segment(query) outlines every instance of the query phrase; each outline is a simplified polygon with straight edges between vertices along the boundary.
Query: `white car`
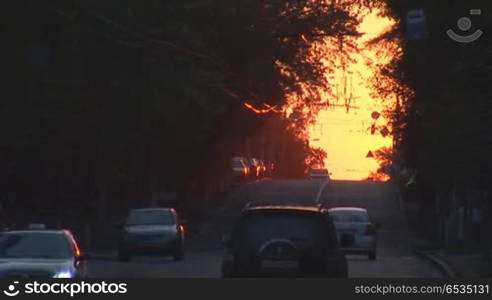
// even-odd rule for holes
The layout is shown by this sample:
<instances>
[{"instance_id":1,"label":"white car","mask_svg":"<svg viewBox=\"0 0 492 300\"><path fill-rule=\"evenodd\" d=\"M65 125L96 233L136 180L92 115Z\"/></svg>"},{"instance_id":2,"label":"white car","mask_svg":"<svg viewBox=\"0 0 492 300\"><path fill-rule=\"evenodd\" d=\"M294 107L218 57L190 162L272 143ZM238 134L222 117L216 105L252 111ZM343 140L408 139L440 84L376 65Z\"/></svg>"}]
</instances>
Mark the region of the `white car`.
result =
<instances>
[{"instance_id":1,"label":"white car","mask_svg":"<svg viewBox=\"0 0 492 300\"><path fill-rule=\"evenodd\" d=\"M363 208L349 207L340 207L327 210L336 227L338 238L345 254L363 254L367 255L370 260L376 260L377 244L377 229L379 228L379 224L374 224L370 219L367 210Z\"/></svg>"},{"instance_id":2,"label":"white car","mask_svg":"<svg viewBox=\"0 0 492 300\"><path fill-rule=\"evenodd\" d=\"M310 171L309 176L310 179L321 179L328 180L330 179L330 175L329 171L325 168L321 168L323 169L314 169Z\"/></svg>"},{"instance_id":3,"label":"white car","mask_svg":"<svg viewBox=\"0 0 492 300\"><path fill-rule=\"evenodd\" d=\"M31 230L23 230L0 232L0 278L20 278L24 279L35 278L75 278L86 277L88 270L86 261L90 256L82 252L72 233L66 230L48 230L35 229Z\"/></svg>"},{"instance_id":4,"label":"white car","mask_svg":"<svg viewBox=\"0 0 492 300\"><path fill-rule=\"evenodd\" d=\"M248 167L245 161L242 157L234 157L231 161L231 167L232 169L233 175L236 179L243 180L248 178L250 172Z\"/></svg>"},{"instance_id":5,"label":"white car","mask_svg":"<svg viewBox=\"0 0 492 300\"><path fill-rule=\"evenodd\" d=\"M177 213L173 208L142 208L140 209L133 209L130 211L121 233L118 255L118 260L125 262L130 261L132 256L141 255L153 255L172 256L176 261L180 261L184 259L184 246L185 232L183 220L179 220Z\"/></svg>"}]
</instances>

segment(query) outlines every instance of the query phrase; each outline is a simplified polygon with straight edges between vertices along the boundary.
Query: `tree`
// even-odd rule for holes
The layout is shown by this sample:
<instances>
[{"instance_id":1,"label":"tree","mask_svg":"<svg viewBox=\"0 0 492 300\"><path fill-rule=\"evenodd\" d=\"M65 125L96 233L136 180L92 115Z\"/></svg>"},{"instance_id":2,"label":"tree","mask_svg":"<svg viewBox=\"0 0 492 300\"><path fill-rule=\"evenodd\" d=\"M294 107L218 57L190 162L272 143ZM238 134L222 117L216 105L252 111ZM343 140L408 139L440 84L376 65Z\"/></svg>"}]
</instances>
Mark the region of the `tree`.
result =
<instances>
[{"instance_id":1,"label":"tree","mask_svg":"<svg viewBox=\"0 0 492 300\"><path fill-rule=\"evenodd\" d=\"M489 99L492 91L486 80L488 72L492 65L492 58L486 52L491 38L485 36L470 44L460 44L446 35L448 29L456 27L454 21L469 14L471 8L479 7L484 11L492 7L482 1L389 1L387 13L399 21L394 29L379 39L379 45L390 39L398 38L400 49L392 64L381 69L378 85L380 94L392 97L397 96L400 101L400 109L391 120L395 133L397 143L396 151L408 167L416 171L421 204L434 214L424 224L435 224L458 206L464 207L465 225L471 220L468 211L474 206L480 205L485 214L490 207L490 199L482 197L472 204L466 194L483 191L490 195L491 162L489 156L492 145L492 137L487 128L491 125L489 116L492 109ZM427 19L426 26L431 38L423 40L414 40L407 38L406 13L415 8L424 9ZM492 26L490 19L472 17L475 27L485 31Z\"/></svg>"},{"instance_id":2,"label":"tree","mask_svg":"<svg viewBox=\"0 0 492 300\"><path fill-rule=\"evenodd\" d=\"M2 194L15 193L24 205L11 205L10 210L26 208L32 203L78 213L85 211L89 219L97 213L102 221L109 213L104 207L115 207L124 212L128 206L148 203L152 193L166 188L187 191L193 187L207 185L224 170L244 139L254 136L268 120L245 108L245 101L254 106L276 107L280 112L287 105L302 116L278 121L290 126L280 126L287 144L292 164L287 170L299 175L304 167L323 158L319 150L310 149L302 134L322 102L320 94L330 89L324 75L337 65L320 61L320 47L328 39L339 42L330 50L342 52L348 60L350 51L356 51L350 40L356 37L360 13L349 5L361 5L368 1L315 1L305 0L231 1L227 0L155 1L52 1L48 3L26 0L4 7L1 13L6 25L1 50L2 72L6 88L1 91L4 100L1 112L3 162L15 176L4 173L4 177L18 178L17 182L4 186Z\"/></svg>"}]
</instances>

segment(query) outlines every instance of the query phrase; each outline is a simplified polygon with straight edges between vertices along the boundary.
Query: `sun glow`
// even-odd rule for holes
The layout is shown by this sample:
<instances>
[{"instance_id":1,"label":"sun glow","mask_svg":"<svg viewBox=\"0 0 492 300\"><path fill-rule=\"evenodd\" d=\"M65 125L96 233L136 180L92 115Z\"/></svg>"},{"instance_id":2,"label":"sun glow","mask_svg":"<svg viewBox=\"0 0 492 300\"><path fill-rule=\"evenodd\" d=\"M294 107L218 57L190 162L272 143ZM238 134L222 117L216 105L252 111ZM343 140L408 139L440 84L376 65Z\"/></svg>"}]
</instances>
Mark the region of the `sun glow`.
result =
<instances>
[{"instance_id":1,"label":"sun glow","mask_svg":"<svg viewBox=\"0 0 492 300\"><path fill-rule=\"evenodd\" d=\"M376 73L375 65L388 63L392 53L382 55L374 50L367 49L358 54L353 56L354 62L349 64L344 70L340 69L335 70L334 74L330 74L330 84L337 95L342 95L343 99L329 100L335 104L320 112L314 125L309 128L310 142L312 146L324 149L328 155L325 165L333 174L333 179L361 180L366 178L379 168L377 161L369 155L369 151L374 151L384 147L392 147L392 137L385 132L382 133L378 130L371 134L371 128L374 124L378 126L384 125L387 121L382 113L384 109L383 101L374 97L369 82ZM359 28L360 32L364 34L358 41L360 48L364 48L365 43L379 35L392 24L391 20L378 16L376 11L365 17ZM381 113L378 119L373 118L373 112ZM368 60L375 63L367 64Z\"/></svg>"}]
</instances>

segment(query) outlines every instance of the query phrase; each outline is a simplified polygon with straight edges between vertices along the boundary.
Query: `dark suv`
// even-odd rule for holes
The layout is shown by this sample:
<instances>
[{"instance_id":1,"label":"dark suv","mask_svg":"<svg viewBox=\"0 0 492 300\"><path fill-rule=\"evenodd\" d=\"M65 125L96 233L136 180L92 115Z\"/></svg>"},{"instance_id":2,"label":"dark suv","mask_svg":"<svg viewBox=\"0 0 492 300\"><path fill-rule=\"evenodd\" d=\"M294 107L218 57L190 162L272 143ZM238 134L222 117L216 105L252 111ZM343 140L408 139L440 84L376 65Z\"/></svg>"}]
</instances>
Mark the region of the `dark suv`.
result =
<instances>
[{"instance_id":1,"label":"dark suv","mask_svg":"<svg viewBox=\"0 0 492 300\"><path fill-rule=\"evenodd\" d=\"M282 206L258 206L248 208L244 210L239 221L236 225L231 236L224 236L223 241L227 248L222 267L223 277L338 277L343 278L348 276L348 269L347 262L339 246L334 226L326 210L316 207Z\"/></svg>"}]
</instances>

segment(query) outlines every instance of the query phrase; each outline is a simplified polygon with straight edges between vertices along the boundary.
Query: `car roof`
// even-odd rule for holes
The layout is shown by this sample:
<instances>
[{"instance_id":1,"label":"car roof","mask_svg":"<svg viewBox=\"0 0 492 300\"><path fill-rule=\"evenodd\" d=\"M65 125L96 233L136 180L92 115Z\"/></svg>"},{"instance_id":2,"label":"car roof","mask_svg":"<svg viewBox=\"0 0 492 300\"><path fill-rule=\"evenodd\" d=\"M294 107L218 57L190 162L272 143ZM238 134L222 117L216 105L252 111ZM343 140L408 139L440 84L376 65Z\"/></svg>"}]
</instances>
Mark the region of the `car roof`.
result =
<instances>
[{"instance_id":1,"label":"car roof","mask_svg":"<svg viewBox=\"0 0 492 300\"><path fill-rule=\"evenodd\" d=\"M249 206L244 209L243 213L258 212L295 212L316 213L322 213L326 212L326 210L317 206L312 206L290 205L259 205L257 206Z\"/></svg>"},{"instance_id":2,"label":"car roof","mask_svg":"<svg viewBox=\"0 0 492 300\"><path fill-rule=\"evenodd\" d=\"M367 209L358 207L334 207L336 208L332 208L328 209L328 212L337 211L352 211L367 212Z\"/></svg>"}]
</instances>

